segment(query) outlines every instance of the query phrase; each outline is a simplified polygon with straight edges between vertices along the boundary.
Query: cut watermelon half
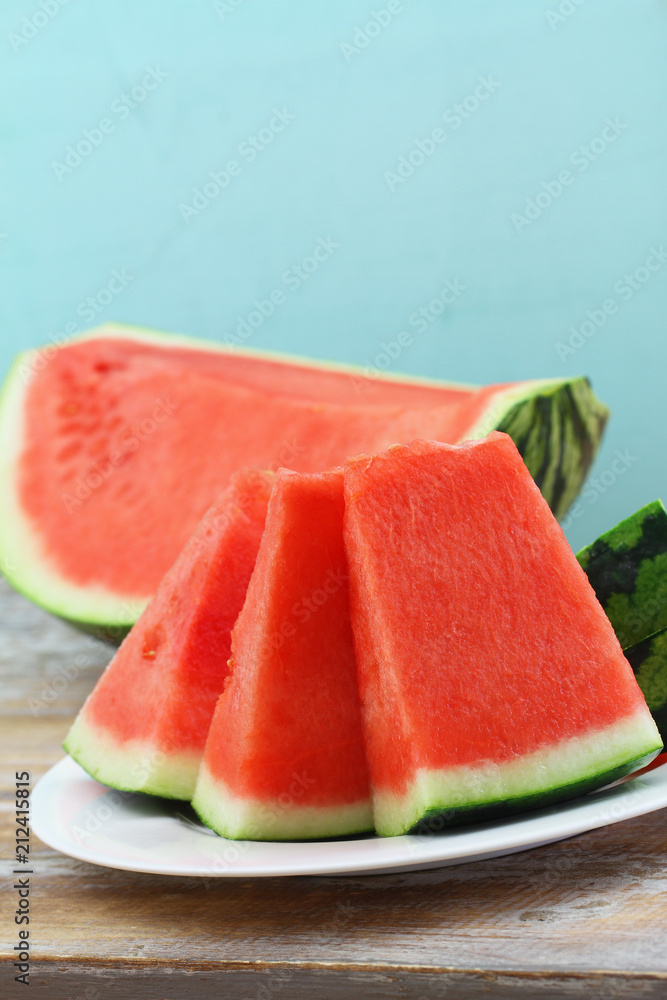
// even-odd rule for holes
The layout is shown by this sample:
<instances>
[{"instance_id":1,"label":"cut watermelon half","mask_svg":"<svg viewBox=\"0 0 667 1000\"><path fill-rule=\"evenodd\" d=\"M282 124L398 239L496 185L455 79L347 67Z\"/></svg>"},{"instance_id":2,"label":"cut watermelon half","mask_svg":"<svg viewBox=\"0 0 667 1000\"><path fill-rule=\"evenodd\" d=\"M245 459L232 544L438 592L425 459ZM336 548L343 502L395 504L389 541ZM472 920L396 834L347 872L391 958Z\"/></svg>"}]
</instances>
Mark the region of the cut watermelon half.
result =
<instances>
[{"instance_id":1,"label":"cut watermelon half","mask_svg":"<svg viewBox=\"0 0 667 1000\"><path fill-rule=\"evenodd\" d=\"M345 536L350 568L350 593L376 830L386 835L475 820L557 802L607 783L650 761L662 744L636 680L594 592L509 436L494 432L486 440L455 446L423 441L350 461L345 468Z\"/></svg>"},{"instance_id":2,"label":"cut watermelon half","mask_svg":"<svg viewBox=\"0 0 667 1000\"><path fill-rule=\"evenodd\" d=\"M542 380L478 388L400 376L367 378L361 370L301 359L219 347L211 343L123 326L105 326L60 347L52 345L19 355L6 381L0 405L0 565L12 584L44 608L104 635L132 625L199 520L238 468L245 466L316 473L340 465L348 454L384 449L394 442L423 437L449 442L478 437L497 427L511 434L542 491L557 514L562 514L576 495L596 452L608 413L583 378Z\"/></svg>"},{"instance_id":3,"label":"cut watermelon half","mask_svg":"<svg viewBox=\"0 0 667 1000\"><path fill-rule=\"evenodd\" d=\"M211 717L228 673L228 661L231 650L231 630L241 608L259 548L273 479L271 474L246 469L234 475L229 486L205 515L180 555L159 586L156 594L103 674L76 719L63 746L94 778L112 787L178 799L191 799Z\"/></svg>"},{"instance_id":4,"label":"cut watermelon half","mask_svg":"<svg viewBox=\"0 0 667 1000\"><path fill-rule=\"evenodd\" d=\"M243 608L233 632L232 675L216 707L192 804L204 822L223 836L234 839L277 840L331 837L373 829L349 609L346 559L343 544L343 504L342 471L308 475L282 470L276 476L260 550Z\"/></svg>"}]
</instances>

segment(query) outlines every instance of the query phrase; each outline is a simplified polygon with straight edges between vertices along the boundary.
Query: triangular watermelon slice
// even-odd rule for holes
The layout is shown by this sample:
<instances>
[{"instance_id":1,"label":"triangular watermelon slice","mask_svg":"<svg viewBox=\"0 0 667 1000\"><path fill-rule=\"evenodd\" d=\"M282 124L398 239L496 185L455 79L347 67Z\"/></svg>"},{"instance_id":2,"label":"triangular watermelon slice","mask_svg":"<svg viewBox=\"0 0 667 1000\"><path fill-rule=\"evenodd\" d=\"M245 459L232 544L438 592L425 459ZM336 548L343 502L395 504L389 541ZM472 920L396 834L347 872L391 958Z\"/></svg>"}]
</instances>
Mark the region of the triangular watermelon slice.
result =
<instances>
[{"instance_id":1,"label":"triangular watermelon slice","mask_svg":"<svg viewBox=\"0 0 667 1000\"><path fill-rule=\"evenodd\" d=\"M216 708L192 805L207 824L224 836L235 839L275 840L329 837L373 829L348 601L347 567L343 543L343 495L341 471L318 474L300 474L281 469L276 476L260 550L243 609L233 630L231 676Z\"/></svg>"},{"instance_id":2,"label":"triangular watermelon slice","mask_svg":"<svg viewBox=\"0 0 667 1000\"><path fill-rule=\"evenodd\" d=\"M394 442L423 437L454 443L499 428L512 434L540 488L558 514L563 513L576 495L599 444L608 413L583 378L560 378L478 387L408 377L250 351L124 326L109 325L62 344L33 350L18 356L0 397L0 567L15 587L49 610L105 636L133 624L202 515L239 467L252 466L275 470L283 465L301 472L319 472L341 465L347 455L384 449Z\"/></svg>"},{"instance_id":3,"label":"triangular watermelon slice","mask_svg":"<svg viewBox=\"0 0 667 1000\"><path fill-rule=\"evenodd\" d=\"M556 802L600 786L647 763L661 749L661 739L611 625L559 527L509 437L495 432L485 440L454 446L422 441L350 461L345 468L345 535L350 568L350 591L376 830L386 835L479 819Z\"/></svg>"},{"instance_id":4,"label":"triangular watermelon slice","mask_svg":"<svg viewBox=\"0 0 667 1000\"><path fill-rule=\"evenodd\" d=\"M259 548L274 476L254 470L237 472L227 489L207 512L176 561L164 577L155 596L110 663L78 715L63 746L93 777L112 787L180 799L191 798L210 721L226 677L231 649L231 630L241 608Z\"/></svg>"}]
</instances>

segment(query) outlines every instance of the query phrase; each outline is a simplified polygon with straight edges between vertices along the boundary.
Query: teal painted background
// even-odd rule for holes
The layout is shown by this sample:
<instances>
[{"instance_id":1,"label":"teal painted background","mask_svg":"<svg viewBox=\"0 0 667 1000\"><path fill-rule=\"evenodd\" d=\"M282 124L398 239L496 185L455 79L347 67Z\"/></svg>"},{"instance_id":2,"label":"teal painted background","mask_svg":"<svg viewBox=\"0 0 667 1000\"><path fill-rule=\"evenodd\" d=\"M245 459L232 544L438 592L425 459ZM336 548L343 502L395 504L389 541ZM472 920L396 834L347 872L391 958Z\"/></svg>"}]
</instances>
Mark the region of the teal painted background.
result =
<instances>
[{"instance_id":1,"label":"teal painted background","mask_svg":"<svg viewBox=\"0 0 667 1000\"><path fill-rule=\"evenodd\" d=\"M409 328L415 339L394 362L395 370L479 383L584 372L614 413L593 477L565 528L576 548L649 499L666 494L665 323L667 300L667 128L667 4L661 0L513 0L332 2L251 0L134 0L5 0L0 11L4 105L0 251L3 269L0 364L4 372L15 351L111 319L220 339L239 335L253 346L373 365L384 344ZM280 304L246 336L242 321L278 288ZM437 317L428 305L449 281L462 291ZM321 261L301 265L319 243ZM424 322L409 320L422 307Z\"/></svg>"}]
</instances>

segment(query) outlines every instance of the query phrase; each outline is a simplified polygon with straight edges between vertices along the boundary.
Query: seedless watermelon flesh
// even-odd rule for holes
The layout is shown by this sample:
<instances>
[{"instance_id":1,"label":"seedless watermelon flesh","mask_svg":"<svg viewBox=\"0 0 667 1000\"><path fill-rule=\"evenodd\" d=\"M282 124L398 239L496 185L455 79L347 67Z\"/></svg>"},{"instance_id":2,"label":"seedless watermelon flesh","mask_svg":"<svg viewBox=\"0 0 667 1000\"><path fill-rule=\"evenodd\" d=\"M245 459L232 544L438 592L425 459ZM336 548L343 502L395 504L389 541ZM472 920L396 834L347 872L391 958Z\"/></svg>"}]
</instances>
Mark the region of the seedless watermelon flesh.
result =
<instances>
[{"instance_id":1,"label":"seedless watermelon flesh","mask_svg":"<svg viewBox=\"0 0 667 1000\"><path fill-rule=\"evenodd\" d=\"M235 474L229 486L204 516L180 555L162 581L154 597L103 674L76 719L64 744L66 751L96 779L112 787L178 799L191 799L214 707L228 673L228 661L231 650L231 630L241 608L259 548L273 476L249 469Z\"/></svg>"},{"instance_id":2,"label":"seedless watermelon flesh","mask_svg":"<svg viewBox=\"0 0 667 1000\"><path fill-rule=\"evenodd\" d=\"M349 611L347 573L342 531L343 517L342 471L305 475L281 469L277 474L258 559L232 639L231 679L217 704L192 805L205 823L221 834L231 839L294 840L344 835L373 829Z\"/></svg>"},{"instance_id":3,"label":"seedless watermelon flesh","mask_svg":"<svg viewBox=\"0 0 667 1000\"><path fill-rule=\"evenodd\" d=\"M613 631L587 579L509 437L495 432L485 440L454 446L422 441L350 461L345 468L345 536L350 568L351 615L354 628L376 830L386 835L480 819L566 799L619 777L648 762L662 748L658 732Z\"/></svg>"},{"instance_id":4,"label":"seedless watermelon flesh","mask_svg":"<svg viewBox=\"0 0 667 1000\"><path fill-rule=\"evenodd\" d=\"M360 370L300 359L222 348L215 344L127 327L106 326L56 348L52 345L20 355L7 379L0 404L0 565L14 586L51 611L99 632L128 627L135 620L209 505L241 466L316 472L340 465L348 454L384 449L394 442L423 436L452 443L500 427L514 436L533 475L555 510L562 514L576 494L597 448L607 415L585 379L551 379L478 388L393 375L365 377Z\"/></svg>"}]
</instances>

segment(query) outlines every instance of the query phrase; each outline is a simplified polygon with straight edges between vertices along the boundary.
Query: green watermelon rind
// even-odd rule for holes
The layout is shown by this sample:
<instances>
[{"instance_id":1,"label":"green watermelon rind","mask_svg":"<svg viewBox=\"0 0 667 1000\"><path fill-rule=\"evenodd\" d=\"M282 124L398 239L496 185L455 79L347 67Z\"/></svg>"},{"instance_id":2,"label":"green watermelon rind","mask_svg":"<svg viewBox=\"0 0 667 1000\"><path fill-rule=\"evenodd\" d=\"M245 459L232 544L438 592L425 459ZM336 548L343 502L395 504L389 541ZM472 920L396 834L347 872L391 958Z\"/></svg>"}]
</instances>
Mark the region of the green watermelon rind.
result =
<instances>
[{"instance_id":1,"label":"green watermelon rind","mask_svg":"<svg viewBox=\"0 0 667 1000\"><path fill-rule=\"evenodd\" d=\"M204 824L228 840L279 841L297 841L315 840L373 832L372 812L368 801L337 806L316 807L298 804L298 788L295 794L296 801L290 801L291 795L288 789L282 801L261 801L234 796L222 783L211 776L206 766L202 765L191 805Z\"/></svg>"},{"instance_id":2,"label":"green watermelon rind","mask_svg":"<svg viewBox=\"0 0 667 1000\"><path fill-rule=\"evenodd\" d=\"M586 573L598 599L610 620L621 645L625 649L635 645L656 632L667 627L667 512L661 500L655 500L640 509L577 553L577 559Z\"/></svg>"},{"instance_id":3,"label":"green watermelon rind","mask_svg":"<svg viewBox=\"0 0 667 1000\"><path fill-rule=\"evenodd\" d=\"M121 742L97 723L88 723L84 706L74 722L63 744L65 751L93 778L106 786L125 792L139 792L158 797L186 801L190 800L194 791L202 754L190 754L174 749L163 748L150 741L132 740Z\"/></svg>"},{"instance_id":4,"label":"green watermelon rind","mask_svg":"<svg viewBox=\"0 0 667 1000\"><path fill-rule=\"evenodd\" d=\"M667 743L667 628L663 628L625 650L624 653L634 672L638 683L660 733L663 742Z\"/></svg>"},{"instance_id":5,"label":"green watermelon rind","mask_svg":"<svg viewBox=\"0 0 667 1000\"><path fill-rule=\"evenodd\" d=\"M54 345L31 350L16 357L0 394L0 569L13 587L36 603L80 629L118 644L144 609L151 595L129 595L113 593L106 588L74 585L51 563L37 532L18 504L15 476L23 440L23 403L27 387L40 362L58 348ZM514 439L528 467L557 516L562 516L580 489L597 450L610 411L598 401L584 377L530 381L497 392L490 398L483 415L465 436L482 437L494 429L505 430ZM320 370L341 372L361 381L369 379L367 373L359 367L246 348L231 347L206 340L117 324L97 328L71 339L77 342L113 337L166 346L236 354ZM374 380L444 388L475 389L480 387L393 373L373 374Z\"/></svg>"},{"instance_id":6,"label":"green watermelon rind","mask_svg":"<svg viewBox=\"0 0 667 1000\"><path fill-rule=\"evenodd\" d=\"M587 377L579 377L533 381L499 392L479 422L467 435L471 439L484 437L493 430L505 432L512 438L534 480L557 518L563 517L580 491L598 450L611 411L595 397Z\"/></svg>"},{"instance_id":7,"label":"green watermelon rind","mask_svg":"<svg viewBox=\"0 0 667 1000\"><path fill-rule=\"evenodd\" d=\"M638 770L652 761L660 751L654 751L618 767L599 772L593 776L572 782L558 789L545 791L505 800L458 808L446 809L439 807L427 810L421 820L410 829L409 833L422 835L436 832L444 828L483 822L506 818L518 814L535 811L571 800L603 787Z\"/></svg>"},{"instance_id":8,"label":"green watermelon rind","mask_svg":"<svg viewBox=\"0 0 667 1000\"><path fill-rule=\"evenodd\" d=\"M498 818L557 804L602 787L648 764L662 750L662 743L656 726L647 710L642 707L636 714L593 733L563 741L555 747L542 749L505 763L437 770L419 770L409 791L401 795L383 793L375 789L373 799L376 831L383 836L431 832L448 827Z\"/></svg>"}]
</instances>

